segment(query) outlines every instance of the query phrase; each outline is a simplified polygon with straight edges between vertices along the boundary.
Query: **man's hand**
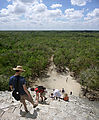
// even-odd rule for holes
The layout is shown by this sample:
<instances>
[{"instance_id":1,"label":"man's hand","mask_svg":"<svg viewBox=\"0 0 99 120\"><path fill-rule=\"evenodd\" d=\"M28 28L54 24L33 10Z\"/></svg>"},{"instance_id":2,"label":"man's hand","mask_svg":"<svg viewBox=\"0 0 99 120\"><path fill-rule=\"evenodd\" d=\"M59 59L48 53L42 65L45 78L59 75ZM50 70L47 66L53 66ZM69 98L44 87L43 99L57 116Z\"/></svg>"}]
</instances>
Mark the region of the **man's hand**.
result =
<instances>
[{"instance_id":1,"label":"man's hand","mask_svg":"<svg viewBox=\"0 0 99 120\"><path fill-rule=\"evenodd\" d=\"M12 91L13 89L12 85L9 86L9 91Z\"/></svg>"}]
</instances>

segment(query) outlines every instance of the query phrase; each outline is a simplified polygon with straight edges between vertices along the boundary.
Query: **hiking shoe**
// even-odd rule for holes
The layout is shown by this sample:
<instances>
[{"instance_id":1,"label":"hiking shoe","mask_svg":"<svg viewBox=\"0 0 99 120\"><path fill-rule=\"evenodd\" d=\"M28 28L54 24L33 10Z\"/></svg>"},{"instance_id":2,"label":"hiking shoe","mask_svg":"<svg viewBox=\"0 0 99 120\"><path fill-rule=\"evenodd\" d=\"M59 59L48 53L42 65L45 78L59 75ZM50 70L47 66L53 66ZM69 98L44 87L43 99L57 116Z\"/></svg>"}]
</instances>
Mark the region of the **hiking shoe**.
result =
<instances>
[{"instance_id":1,"label":"hiking shoe","mask_svg":"<svg viewBox=\"0 0 99 120\"><path fill-rule=\"evenodd\" d=\"M34 104L33 108L36 108L38 105L39 104Z\"/></svg>"},{"instance_id":2,"label":"hiking shoe","mask_svg":"<svg viewBox=\"0 0 99 120\"><path fill-rule=\"evenodd\" d=\"M27 113L30 111L26 110L24 111Z\"/></svg>"},{"instance_id":3,"label":"hiking shoe","mask_svg":"<svg viewBox=\"0 0 99 120\"><path fill-rule=\"evenodd\" d=\"M44 101L48 99L46 98L44 98Z\"/></svg>"}]
</instances>

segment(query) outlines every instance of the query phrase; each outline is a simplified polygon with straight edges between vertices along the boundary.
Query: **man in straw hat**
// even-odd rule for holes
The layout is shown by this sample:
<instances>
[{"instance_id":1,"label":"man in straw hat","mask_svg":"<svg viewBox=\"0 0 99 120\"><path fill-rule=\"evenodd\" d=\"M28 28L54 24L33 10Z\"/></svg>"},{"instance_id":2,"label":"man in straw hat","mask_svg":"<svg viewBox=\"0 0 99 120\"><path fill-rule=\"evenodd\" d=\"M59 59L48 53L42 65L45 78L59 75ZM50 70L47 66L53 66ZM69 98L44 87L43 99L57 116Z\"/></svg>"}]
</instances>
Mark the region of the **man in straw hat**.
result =
<instances>
[{"instance_id":1,"label":"man in straw hat","mask_svg":"<svg viewBox=\"0 0 99 120\"><path fill-rule=\"evenodd\" d=\"M25 111L28 112L28 111L25 100L26 100L32 103L32 104L34 108L38 105L36 104L34 104L33 100L28 90L27 91L26 82L24 78L25 77L20 76L21 73L25 71L22 67L23 66L17 66L17 67L12 69L17 72L11 77L10 78L9 83L10 89L14 91L16 87L16 83L18 86L20 97L20 102L22 102L24 106Z\"/></svg>"}]
</instances>

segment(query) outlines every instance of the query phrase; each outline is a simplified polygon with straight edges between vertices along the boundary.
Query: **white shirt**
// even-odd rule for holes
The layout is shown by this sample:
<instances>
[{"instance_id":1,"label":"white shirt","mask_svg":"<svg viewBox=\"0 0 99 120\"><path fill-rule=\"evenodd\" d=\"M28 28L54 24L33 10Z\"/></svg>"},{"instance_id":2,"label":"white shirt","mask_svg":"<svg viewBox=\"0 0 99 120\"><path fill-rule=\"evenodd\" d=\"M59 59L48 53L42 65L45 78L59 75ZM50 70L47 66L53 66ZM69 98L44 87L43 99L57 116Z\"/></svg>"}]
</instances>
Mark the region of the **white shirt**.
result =
<instances>
[{"instance_id":1,"label":"white shirt","mask_svg":"<svg viewBox=\"0 0 99 120\"><path fill-rule=\"evenodd\" d=\"M61 95L59 90L57 89L55 89L53 93L54 95L54 97L60 97Z\"/></svg>"}]
</instances>

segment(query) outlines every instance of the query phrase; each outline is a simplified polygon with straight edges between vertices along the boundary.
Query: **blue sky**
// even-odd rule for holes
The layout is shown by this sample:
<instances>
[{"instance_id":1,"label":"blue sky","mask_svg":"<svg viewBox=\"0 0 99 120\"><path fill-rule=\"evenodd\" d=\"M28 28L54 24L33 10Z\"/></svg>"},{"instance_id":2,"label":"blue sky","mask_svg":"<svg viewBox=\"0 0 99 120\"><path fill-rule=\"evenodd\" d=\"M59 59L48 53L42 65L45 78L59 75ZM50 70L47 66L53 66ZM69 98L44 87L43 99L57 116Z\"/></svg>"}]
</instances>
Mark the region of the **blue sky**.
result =
<instances>
[{"instance_id":1,"label":"blue sky","mask_svg":"<svg viewBox=\"0 0 99 120\"><path fill-rule=\"evenodd\" d=\"M0 0L0 30L99 30L99 0Z\"/></svg>"}]
</instances>

